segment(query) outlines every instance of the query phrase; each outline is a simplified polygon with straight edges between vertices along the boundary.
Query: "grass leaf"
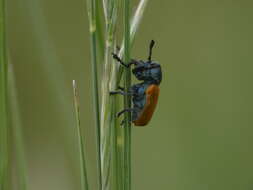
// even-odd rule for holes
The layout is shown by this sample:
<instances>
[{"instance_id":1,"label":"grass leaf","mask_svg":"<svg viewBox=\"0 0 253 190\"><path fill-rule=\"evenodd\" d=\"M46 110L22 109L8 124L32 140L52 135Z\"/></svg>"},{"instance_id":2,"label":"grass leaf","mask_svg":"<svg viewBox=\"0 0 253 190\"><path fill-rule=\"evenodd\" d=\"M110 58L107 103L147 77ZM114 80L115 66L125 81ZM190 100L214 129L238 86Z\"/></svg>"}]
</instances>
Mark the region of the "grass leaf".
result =
<instances>
[{"instance_id":1,"label":"grass leaf","mask_svg":"<svg viewBox=\"0 0 253 190\"><path fill-rule=\"evenodd\" d=\"M124 145L124 177L125 181L124 182L124 190L130 190L131 188L131 122L131 113L129 112L125 112L124 121L125 121L124 126L124 140L125 144ZM130 0L125 0L124 3L124 60L125 64L130 62ZM131 85L131 69L130 67L128 68L123 68L125 69L125 73L124 80L125 78L124 84L124 88L126 92L129 92ZM124 97L124 108L131 108L131 97L132 96L128 95Z\"/></svg>"},{"instance_id":2,"label":"grass leaf","mask_svg":"<svg viewBox=\"0 0 253 190\"><path fill-rule=\"evenodd\" d=\"M78 138L79 156L80 165L81 169L80 168L81 176L80 174L81 184L81 189L83 190L87 190L89 189L88 184L87 172L86 167L86 163L84 147L84 141L81 134L80 117L79 100L77 90L77 86L75 80L73 80L73 85L74 102L76 121L77 132Z\"/></svg>"},{"instance_id":3,"label":"grass leaf","mask_svg":"<svg viewBox=\"0 0 253 190\"><path fill-rule=\"evenodd\" d=\"M92 74L93 98L95 124L97 151L97 164L98 182L99 188L100 190L102 186L101 177L101 160L100 139L101 141L100 134L100 113L99 108L100 110L99 101L98 78L97 61L98 54L97 52L97 37L102 35L99 35L101 31L100 32L96 31L99 29L101 30L101 27L98 27L97 24L98 18L96 19L98 15L96 10L98 4L97 0L87 0L87 9L89 20L90 41L91 47L91 56ZM104 38L100 38L101 41Z\"/></svg>"}]
</instances>

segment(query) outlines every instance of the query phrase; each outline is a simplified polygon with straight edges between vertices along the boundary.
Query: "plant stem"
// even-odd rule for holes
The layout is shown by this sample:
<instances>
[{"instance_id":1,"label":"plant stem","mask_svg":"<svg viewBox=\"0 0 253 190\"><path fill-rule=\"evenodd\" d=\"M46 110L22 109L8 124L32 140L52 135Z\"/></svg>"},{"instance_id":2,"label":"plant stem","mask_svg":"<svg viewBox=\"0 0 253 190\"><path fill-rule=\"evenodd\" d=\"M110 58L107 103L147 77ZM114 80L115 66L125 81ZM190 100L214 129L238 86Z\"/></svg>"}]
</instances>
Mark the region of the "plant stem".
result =
<instances>
[{"instance_id":1,"label":"plant stem","mask_svg":"<svg viewBox=\"0 0 253 190\"><path fill-rule=\"evenodd\" d=\"M115 0L103 0L104 12L106 29L105 38L106 38L105 45L104 66L102 82L101 124L101 150L102 172L102 190L131 190L131 113L125 114L126 126L122 128L118 122L122 120L116 117L118 111L123 107L120 103L121 97L117 96L110 96L108 92L117 90L121 79L122 68L118 62L113 59L111 53L118 53L121 58L124 54L124 62L129 62L130 58L130 47L133 41L137 29L141 20L146 3L149 0L141 0L134 16L131 27L131 35L130 32L130 0L125 0L121 2L124 3L124 34L123 45L119 53L117 52L115 47L116 41L116 25L118 17L117 11L121 1ZM131 87L131 73L130 68L126 70L124 78L126 91ZM124 108L131 107L131 100L129 96L124 99Z\"/></svg>"},{"instance_id":2,"label":"plant stem","mask_svg":"<svg viewBox=\"0 0 253 190\"><path fill-rule=\"evenodd\" d=\"M96 59L97 55L96 50L96 35L94 34L92 34L92 40L91 40L93 45L92 48L92 64L93 82L93 89L94 103L95 117L96 135L97 143L97 148L98 154L97 152L98 166L98 172L99 186L100 188L98 189L101 189L101 161L100 154L101 156L100 145L100 120L99 103L99 99L98 94L99 94L98 90L98 86L97 67L97 63Z\"/></svg>"},{"instance_id":3,"label":"plant stem","mask_svg":"<svg viewBox=\"0 0 253 190\"><path fill-rule=\"evenodd\" d=\"M8 133L7 112L7 65L6 50L6 46L5 39L6 41L5 32L5 2L6 1L2 0L0 2L0 156L0 188L1 190L5 190L7 186L7 181L8 181L7 177L8 173Z\"/></svg>"},{"instance_id":4,"label":"plant stem","mask_svg":"<svg viewBox=\"0 0 253 190\"><path fill-rule=\"evenodd\" d=\"M74 104L75 109L76 123L78 139L79 143L78 142L79 148L79 158L81 170L81 176L80 174L81 180L81 189L83 190L87 190L89 189L88 184L87 172L86 168L86 164L84 146L84 141L81 134L80 117L79 100L77 90L77 86L75 80L73 80L73 86Z\"/></svg>"},{"instance_id":5,"label":"plant stem","mask_svg":"<svg viewBox=\"0 0 253 190\"><path fill-rule=\"evenodd\" d=\"M96 135L97 153L98 181L99 189L101 190L102 186L101 181L101 159L100 154L101 156L100 143L100 121L99 104L99 100L98 93L99 95L98 86L97 66L97 55L98 57L96 44L97 40L97 31L96 12L96 7L97 1L95 0L87 0L87 8L89 19L90 40L91 48L91 61L92 65L93 83L93 87L94 113L95 117Z\"/></svg>"},{"instance_id":6,"label":"plant stem","mask_svg":"<svg viewBox=\"0 0 253 190\"><path fill-rule=\"evenodd\" d=\"M125 148L124 157L125 181L124 190L130 190L131 188L131 113L126 111L125 116L125 123L124 130ZM130 10L130 0L125 0L124 3L124 62L129 64L130 60ZM130 89L131 83L131 72L130 67L125 69L125 89L127 93ZM131 108L131 97L132 96L128 95L124 97L124 107L127 108Z\"/></svg>"},{"instance_id":7,"label":"plant stem","mask_svg":"<svg viewBox=\"0 0 253 190\"><path fill-rule=\"evenodd\" d=\"M113 85L117 79L116 64L112 57L111 53L115 51L115 32L117 20L119 1L117 0L103 0L105 19L106 23L105 36L105 47L104 64L102 82L102 95L101 118L101 144L102 178L102 190L120 190L119 185L119 175L117 165L118 161L117 146L117 133L119 126L117 122L116 113L116 96L110 96L109 93L111 91L116 90L115 86Z\"/></svg>"}]
</instances>

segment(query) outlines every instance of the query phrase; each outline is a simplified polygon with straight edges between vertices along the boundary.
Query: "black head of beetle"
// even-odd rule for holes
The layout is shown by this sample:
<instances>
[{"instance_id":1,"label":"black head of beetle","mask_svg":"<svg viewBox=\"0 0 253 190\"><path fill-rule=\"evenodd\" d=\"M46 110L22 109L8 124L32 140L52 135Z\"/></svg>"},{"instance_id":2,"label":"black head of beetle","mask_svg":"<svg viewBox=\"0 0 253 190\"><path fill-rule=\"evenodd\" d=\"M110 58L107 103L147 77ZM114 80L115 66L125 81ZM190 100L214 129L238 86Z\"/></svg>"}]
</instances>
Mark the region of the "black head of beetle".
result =
<instances>
[{"instance_id":1,"label":"black head of beetle","mask_svg":"<svg viewBox=\"0 0 253 190\"><path fill-rule=\"evenodd\" d=\"M152 53L152 49L154 45L154 41L152 40L150 44L149 50L149 54L148 61L145 62L141 60L139 61L133 61L132 63L135 65L133 69L132 70L133 74L135 75L138 80L142 80L146 82L159 85L161 83L162 77L161 65L156 62L151 60Z\"/></svg>"}]
</instances>

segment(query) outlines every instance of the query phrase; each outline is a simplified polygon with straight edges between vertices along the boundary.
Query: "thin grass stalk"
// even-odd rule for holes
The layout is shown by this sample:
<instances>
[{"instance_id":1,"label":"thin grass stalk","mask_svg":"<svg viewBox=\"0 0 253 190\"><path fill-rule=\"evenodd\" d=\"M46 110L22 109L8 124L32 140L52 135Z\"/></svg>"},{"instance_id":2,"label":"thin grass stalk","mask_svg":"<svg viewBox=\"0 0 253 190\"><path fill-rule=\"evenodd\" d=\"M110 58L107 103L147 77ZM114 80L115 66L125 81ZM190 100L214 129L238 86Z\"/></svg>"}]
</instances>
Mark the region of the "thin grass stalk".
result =
<instances>
[{"instance_id":1,"label":"thin grass stalk","mask_svg":"<svg viewBox=\"0 0 253 190\"><path fill-rule=\"evenodd\" d=\"M93 91L94 109L96 132L97 155L98 181L99 189L101 190L102 186L101 177L101 159L100 154L101 156L100 143L100 123L99 102L99 93L98 86L97 65L97 55L98 57L96 44L97 42L97 26L96 13L97 1L95 0L87 0L87 9L89 20L90 39L91 49L91 61L92 65L93 85Z\"/></svg>"},{"instance_id":2,"label":"thin grass stalk","mask_svg":"<svg viewBox=\"0 0 253 190\"><path fill-rule=\"evenodd\" d=\"M7 188L8 176L8 129L7 116L8 118L7 111L7 62L6 49L5 22L5 2L6 1L2 0L0 2L0 188L1 190L5 190Z\"/></svg>"},{"instance_id":3,"label":"thin grass stalk","mask_svg":"<svg viewBox=\"0 0 253 190\"><path fill-rule=\"evenodd\" d=\"M86 163L84 147L84 141L82 135L80 121L79 96L78 98L77 86L75 81L74 79L72 84L73 90L73 96L75 112L76 124L78 139L79 156L80 168L80 173L81 189L83 190L87 190L89 189L88 182L87 172L86 167Z\"/></svg>"},{"instance_id":4,"label":"thin grass stalk","mask_svg":"<svg viewBox=\"0 0 253 190\"><path fill-rule=\"evenodd\" d=\"M127 149L126 148L126 144L127 144L125 135L124 128L120 127L118 120L116 125L117 135L117 140L116 144L117 152L117 165L118 185L118 189L124 189L125 187L126 182L125 173L125 163L124 158L126 154ZM140 0L140 1L137 8L131 21L130 32L130 48L133 44L135 35L140 25L140 23L143 17L144 11L148 2L148 0ZM120 64L114 63L113 65L112 72L112 76L110 82L110 89L115 90L118 88L122 75L123 68ZM114 114L119 111L122 111L118 109L122 109L122 104L120 107L119 97L114 96L115 100L115 109L116 111ZM121 46L120 52L118 53L120 57L123 57L124 53L124 39L123 37L123 42ZM127 155L129 156L128 161L130 161L131 156L131 150L129 150L130 154ZM131 167L128 173L131 174ZM131 185L131 176L129 176L130 182ZM130 142L129 138L127 142Z\"/></svg>"},{"instance_id":5,"label":"thin grass stalk","mask_svg":"<svg viewBox=\"0 0 253 190\"><path fill-rule=\"evenodd\" d=\"M125 176L124 174L125 181L124 186L124 190L130 190L131 188L131 113L126 111L125 116L124 133L125 145L124 160L124 164ZM130 60L130 0L125 0L124 3L124 62L129 64ZM131 85L131 68L129 67L130 68L125 68L125 80L124 85L125 83L124 89L125 87L126 92L129 92ZM127 108L131 108L131 97L132 96L128 95L124 97L124 107Z\"/></svg>"},{"instance_id":6,"label":"thin grass stalk","mask_svg":"<svg viewBox=\"0 0 253 190\"><path fill-rule=\"evenodd\" d=\"M120 125L120 123L116 116L119 111L119 108L122 109L122 107L120 107L120 97L118 96L111 96L112 106L112 110L111 114L112 118L112 122L111 127L113 130L112 135L113 133L114 142L113 146L114 164L114 172L116 176L115 178L116 182L117 190L125 189L124 188L124 158L123 160L124 152L124 139L123 135L124 130ZM114 91L119 90L114 86L117 82L117 74L118 76L117 68L117 64L118 64L114 59L112 62L112 67L111 78L109 84L109 90ZM117 52L116 47L114 47L114 52Z\"/></svg>"},{"instance_id":7,"label":"thin grass stalk","mask_svg":"<svg viewBox=\"0 0 253 190\"><path fill-rule=\"evenodd\" d=\"M17 166L18 182L18 186L20 190L26 190L27 188L27 179L28 179L27 175L25 153L24 143L22 129L22 122L20 116L20 110L17 91L15 75L14 74L13 65L9 64L9 75L8 73L9 89L10 103L11 109L12 111L10 115L11 115L12 127L13 140L16 156Z\"/></svg>"},{"instance_id":8,"label":"thin grass stalk","mask_svg":"<svg viewBox=\"0 0 253 190\"><path fill-rule=\"evenodd\" d=\"M120 96L109 96L109 91L113 91L118 90L119 83L121 78L121 73L119 73L119 64L112 59L111 53L115 52L115 28L118 15L114 8L119 6L119 0L103 0L105 21L106 21L106 26L105 37L106 35L105 47L104 66L102 82L102 91L101 132L101 150L102 172L102 190L114 190L115 188L118 190L131 190L131 126L131 119L129 114L127 117L127 122L128 127L120 127L119 121L116 117L116 113L122 109L119 105ZM125 54L124 61L129 62L130 58L130 48L133 42L134 37L141 21L146 4L148 0L141 0L132 21L131 30L130 29L130 4L129 6L130 1L123 1L128 4L123 8L128 11L124 13L124 27L125 25L124 42L120 52L120 57ZM131 75L129 69L125 77L128 90L131 84ZM131 107L131 102L130 97L127 97L127 107Z\"/></svg>"},{"instance_id":9,"label":"thin grass stalk","mask_svg":"<svg viewBox=\"0 0 253 190\"><path fill-rule=\"evenodd\" d=\"M115 117L116 113L115 106L115 97L109 95L109 91L113 90L110 85L110 80L117 79L112 76L114 65L114 61L111 54L114 50L115 44L115 31L117 19L118 5L118 1L113 0L104 1L104 9L106 25L105 36L106 39L105 44L104 67L103 71L102 84L102 91L101 122L101 144L102 178L102 190L118 190L117 158L116 144L117 138L117 121Z\"/></svg>"}]
</instances>

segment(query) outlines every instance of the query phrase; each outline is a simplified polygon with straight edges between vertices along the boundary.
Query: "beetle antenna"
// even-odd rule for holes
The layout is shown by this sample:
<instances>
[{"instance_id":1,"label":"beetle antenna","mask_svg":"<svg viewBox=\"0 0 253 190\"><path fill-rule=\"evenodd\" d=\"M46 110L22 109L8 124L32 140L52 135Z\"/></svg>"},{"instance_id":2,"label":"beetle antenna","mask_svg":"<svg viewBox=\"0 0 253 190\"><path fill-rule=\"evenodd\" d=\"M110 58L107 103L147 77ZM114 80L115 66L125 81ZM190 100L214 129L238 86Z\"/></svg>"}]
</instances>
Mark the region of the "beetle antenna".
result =
<instances>
[{"instance_id":1,"label":"beetle antenna","mask_svg":"<svg viewBox=\"0 0 253 190\"><path fill-rule=\"evenodd\" d=\"M151 62L152 52L153 46L154 48L155 41L153 40L151 40L149 50L149 54L148 61Z\"/></svg>"}]
</instances>

